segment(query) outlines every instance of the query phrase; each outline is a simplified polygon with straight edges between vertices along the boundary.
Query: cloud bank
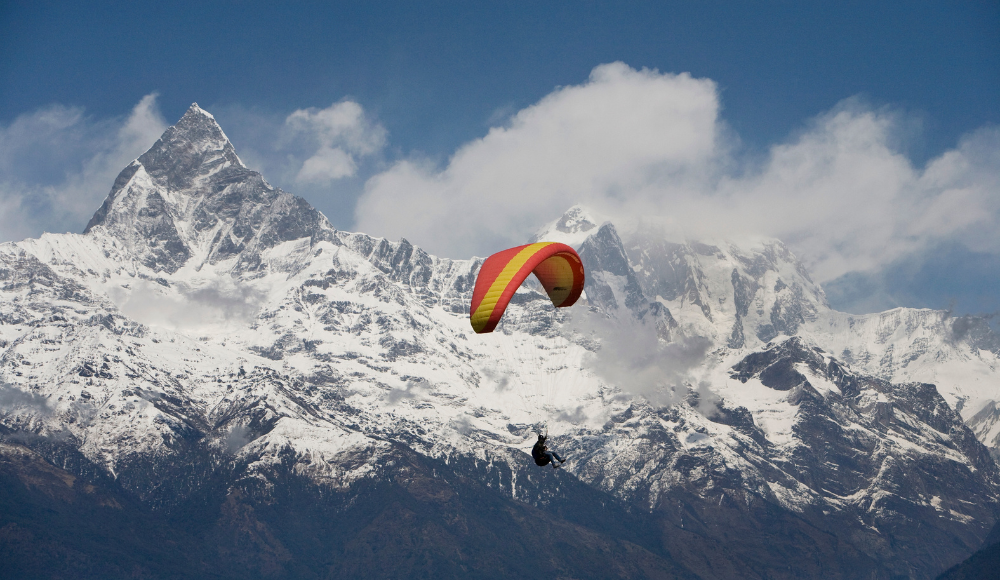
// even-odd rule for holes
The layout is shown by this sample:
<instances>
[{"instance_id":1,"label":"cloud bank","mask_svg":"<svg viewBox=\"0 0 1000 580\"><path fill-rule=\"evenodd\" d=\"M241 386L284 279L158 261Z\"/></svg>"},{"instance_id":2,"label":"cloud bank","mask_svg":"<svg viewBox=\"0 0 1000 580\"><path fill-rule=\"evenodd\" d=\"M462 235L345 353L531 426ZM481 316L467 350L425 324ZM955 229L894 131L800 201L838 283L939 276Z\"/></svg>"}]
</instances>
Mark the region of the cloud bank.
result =
<instances>
[{"instance_id":1,"label":"cloud bank","mask_svg":"<svg viewBox=\"0 0 1000 580\"><path fill-rule=\"evenodd\" d=\"M0 126L0 241L15 241L40 235L44 231L80 231L108 194L116 176L125 166L151 146L167 127L156 105L156 94L149 94L140 101L127 117L101 120L86 116L82 109L57 105L19 116L7 126Z\"/></svg>"},{"instance_id":2,"label":"cloud bank","mask_svg":"<svg viewBox=\"0 0 1000 580\"><path fill-rule=\"evenodd\" d=\"M509 123L460 148L443 168L414 158L402 160L369 179L357 204L355 229L372 234L406 238L436 254L454 257L480 256L526 241L537 228L577 202L588 205L625 226L639 222L660 225L673 238L719 238L764 235L783 239L807 263L821 283L851 271L874 269L943 240L957 241L978 252L1000 253L1000 128L984 128L967 136L955 148L917 168L897 146L908 129L904 119L893 111L875 110L851 98L813 120L797 135L771 148L763 158L748 160L738 155L739 142L722 120L718 87L711 81L612 63L596 67L584 84L560 88L510 118Z\"/></svg>"}]
</instances>

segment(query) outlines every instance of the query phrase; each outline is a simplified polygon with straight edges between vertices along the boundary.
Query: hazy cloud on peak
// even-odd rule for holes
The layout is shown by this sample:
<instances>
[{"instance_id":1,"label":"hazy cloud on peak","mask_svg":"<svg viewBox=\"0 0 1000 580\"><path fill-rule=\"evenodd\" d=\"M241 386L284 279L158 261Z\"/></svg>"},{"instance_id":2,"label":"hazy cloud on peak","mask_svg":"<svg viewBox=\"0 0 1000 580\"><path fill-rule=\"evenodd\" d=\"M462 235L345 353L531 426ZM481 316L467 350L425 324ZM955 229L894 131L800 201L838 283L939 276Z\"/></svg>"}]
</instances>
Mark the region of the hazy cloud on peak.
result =
<instances>
[{"instance_id":1,"label":"hazy cloud on peak","mask_svg":"<svg viewBox=\"0 0 1000 580\"><path fill-rule=\"evenodd\" d=\"M247 324L254 319L266 298L265 294L249 286L237 284L224 278L210 281L200 281L198 286L192 287L176 284L170 289L146 280L138 280L133 283L130 293L118 288L112 288L108 295L126 316L141 323L175 330L194 331L205 331Z\"/></svg>"}]
</instances>

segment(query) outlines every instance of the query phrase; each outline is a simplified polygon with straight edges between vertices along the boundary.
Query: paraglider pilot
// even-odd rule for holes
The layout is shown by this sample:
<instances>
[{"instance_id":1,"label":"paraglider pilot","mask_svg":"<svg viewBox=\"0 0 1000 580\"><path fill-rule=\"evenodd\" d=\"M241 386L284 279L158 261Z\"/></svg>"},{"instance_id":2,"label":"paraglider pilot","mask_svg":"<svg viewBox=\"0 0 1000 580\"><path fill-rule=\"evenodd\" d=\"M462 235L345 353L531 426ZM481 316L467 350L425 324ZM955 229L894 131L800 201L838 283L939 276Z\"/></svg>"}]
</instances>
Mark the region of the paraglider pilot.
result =
<instances>
[{"instance_id":1,"label":"paraglider pilot","mask_svg":"<svg viewBox=\"0 0 1000 580\"><path fill-rule=\"evenodd\" d=\"M550 463L556 468L560 467L560 464L566 461L553 451L547 449L545 443L546 439L546 435L539 433L537 441L532 449L532 456L537 466L544 466ZM557 465L556 461L560 462Z\"/></svg>"}]
</instances>

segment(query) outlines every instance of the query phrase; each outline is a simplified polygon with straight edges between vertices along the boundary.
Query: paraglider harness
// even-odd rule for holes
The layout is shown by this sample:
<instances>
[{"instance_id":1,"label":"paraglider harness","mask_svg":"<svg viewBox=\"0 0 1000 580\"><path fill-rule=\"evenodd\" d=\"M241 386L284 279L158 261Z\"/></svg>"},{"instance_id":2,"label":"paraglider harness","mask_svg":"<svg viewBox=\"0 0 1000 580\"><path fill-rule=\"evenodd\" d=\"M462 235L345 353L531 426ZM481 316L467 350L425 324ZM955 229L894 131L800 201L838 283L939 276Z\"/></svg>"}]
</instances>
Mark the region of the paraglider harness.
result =
<instances>
[{"instance_id":1,"label":"paraglider harness","mask_svg":"<svg viewBox=\"0 0 1000 580\"><path fill-rule=\"evenodd\" d=\"M540 433L538 435L538 440L534 445L531 452L535 463L538 466L547 466L550 462L550 457L544 453L547 449L545 442L547 436Z\"/></svg>"}]
</instances>

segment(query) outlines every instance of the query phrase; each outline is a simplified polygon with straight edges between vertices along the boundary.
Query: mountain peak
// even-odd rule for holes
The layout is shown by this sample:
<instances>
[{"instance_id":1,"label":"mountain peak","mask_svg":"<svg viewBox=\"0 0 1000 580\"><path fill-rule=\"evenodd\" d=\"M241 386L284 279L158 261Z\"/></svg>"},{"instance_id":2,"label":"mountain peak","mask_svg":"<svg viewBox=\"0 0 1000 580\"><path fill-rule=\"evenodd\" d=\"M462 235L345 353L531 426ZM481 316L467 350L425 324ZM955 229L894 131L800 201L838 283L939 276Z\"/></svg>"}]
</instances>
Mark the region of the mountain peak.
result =
<instances>
[{"instance_id":1,"label":"mountain peak","mask_svg":"<svg viewBox=\"0 0 1000 580\"><path fill-rule=\"evenodd\" d=\"M134 196L131 204L127 200L136 179L146 179L155 188L176 191L193 191L196 182L225 170L244 173L249 171L236 154L233 146L212 115L193 103L177 123L167 129L153 145L120 173L103 205L99 208L85 228L85 234L98 225L111 226L124 215L130 215L135 212L123 207L136 205L138 198Z\"/></svg>"},{"instance_id":2,"label":"mountain peak","mask_svg":"<svg viewBox=\"0 0 1000 580\"><path fill-rule=\"evenodd\" d=\"M185 114L184 117L191 115L196 116L201 116L206 117L214 121L214 116L205 110L200 107L197 102L193 102Z\"/></svg>"},{"instance_id":3,"label":"mountain peak","mask_svg":"<svg viewBox=\"0 0 1000 580\"><path fill-rule=\"evenodd\" d=\"M199 257L196 267L206 262L213 263L242 255L249 248L252 254L282 241L324 235L333 229L325 218L305 201L270 186L260 174L247 168L238 157L233 146L213 116L193 103L177 123L166 130L153 146L120 173L108 197L87 225L84 234L98 226L125 243L145 265L158 271L173 273L193 257Z\"/></svg>"},{"instance_id":4,"label":"mountain peak","mask_svg":"<svg viewBox=\"0 0 1000 580\"><path fill-rule=\"evenodd\" d=\"M187 183L179 182L178 179L212 174L225 167L246 168L235 152L234 147L213 116L193 103L177 123L166 130L157 142L147 152L138 158L151 176L166 178L174 187L187 187Z\"/></svg>"},{"instance_id":5,"label":"mountain peak","mask_svg":"<svg viewBox=\"0 0 1000 580\"><path fill-rule=\"evenodd\" d=\"M600 219L594 211L580 204L576 204L568 209L561 217L545 225L534 235L531 241L545 241L560 242L575 247L583 243L591 234L596 233L598 226L606 220Z\"/></svg>"}]
</instances>

